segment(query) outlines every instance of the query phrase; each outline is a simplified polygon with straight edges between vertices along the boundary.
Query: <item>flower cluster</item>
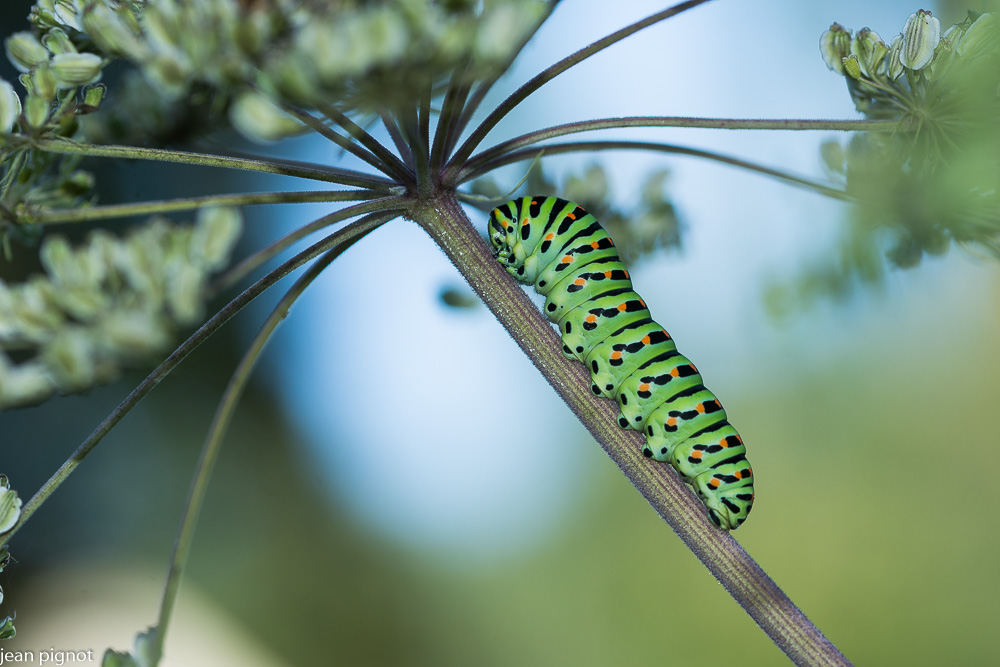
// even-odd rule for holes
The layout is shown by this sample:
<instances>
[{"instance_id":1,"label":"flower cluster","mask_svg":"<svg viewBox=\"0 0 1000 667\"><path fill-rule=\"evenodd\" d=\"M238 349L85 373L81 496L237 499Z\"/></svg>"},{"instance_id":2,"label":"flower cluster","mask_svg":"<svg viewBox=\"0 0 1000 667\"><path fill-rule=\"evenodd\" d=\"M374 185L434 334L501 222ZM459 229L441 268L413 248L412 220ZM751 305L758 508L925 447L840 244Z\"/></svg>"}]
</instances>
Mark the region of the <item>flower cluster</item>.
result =
<instances>
[{"instance_id":1,"label":"flower cluster","mask_svg":"<svg viewBox=\"0 0 1000 667\"><path fill-rule=\"evenodd\" d=\"M459 72L473 81L499 70L538 19L545 4L536 0L501 0L484 4L470 1L404 0L372 3L318 2L216 0L196 3L173 0L118 2L111 0L39 0L30 15L36 31L20 33L8 40L8 56L23 70L60 71L58 81L83 85L98 79L102 65L116 57L130 61L163 104L209 104L214 110L228 110L236 128L254 138L274 139L303 129L280 111L283 102L310 109L319 104L335 106L342 111L395 109L418 100L428 82L442 82ZM52 47L73 47L72 53L53 53Z\"/></svg>"},{"instance_id":2,"label":"flower cluster","mask_svg":"<svg viewBox=\"0 0 1000 667\"><path fill-rule=\"evenodd\" d=\"M41 401L57 391L63 393L78 392L114 378L122 366L168 349L175 329L196 323L201 318L208 275L226 265L242 225L240 213L228 207L201 210L194 225L175 225L163 218L156 218L119 239L100 231L92 233L85 244L74 250L62 236L47 237L40 254L47 273L13 286L0 282L0 409Z\"/></svg>"},{"instance_id":3,"label":"flower cluster","mask_svg":"<svg viewBox=\"0 0 1000 667\"><path fill-rule=\"evenodd\" d=\"M952 241L981 247L1000 255L1000 23L993 14L970 13L966 20L943 31L937 18L922 9L909 17L901 33L887 45L876 32L865 27L853 35L837 23L821 36L820 49L828 68L844 76L855 107L868 119L899 120L907 125L892 133L871 132L853 137L845 147L826 145L824 156L833 173L844 179L849 193L858 201L856 220L865 228L889 230L889 259L898 266L913 266L926 254L942 254Z\"/></svg>"}]
</instances>

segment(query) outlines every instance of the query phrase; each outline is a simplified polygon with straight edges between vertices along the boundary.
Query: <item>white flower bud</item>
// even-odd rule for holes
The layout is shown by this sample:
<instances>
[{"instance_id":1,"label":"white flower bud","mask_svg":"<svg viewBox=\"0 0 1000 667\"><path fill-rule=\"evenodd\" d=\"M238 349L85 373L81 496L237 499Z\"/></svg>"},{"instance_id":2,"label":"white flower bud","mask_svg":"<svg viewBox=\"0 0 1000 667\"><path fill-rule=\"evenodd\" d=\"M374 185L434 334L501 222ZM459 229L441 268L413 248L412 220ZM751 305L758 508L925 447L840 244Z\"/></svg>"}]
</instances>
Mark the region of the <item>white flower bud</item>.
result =
<instances>
[{"instance_id":1,"label":"white flower bud","mask_svg":"<svg viewBox=\"0 0 1000 667\"><path fill-rule=\"evenodd\" d=\"M55 338L44 346L40 354L40 358L47 368L59 390L67 393L88 388L95 385L97 381L97 368L95 362L95 351L93 341L88 331L79 327L62 328Z\"/></svg>"},{"instance_id":2,"label":"white flower bud","mask_svg":"<svg viewBox=\"0 0 1000 667\"><path fill-rule=\"evenodd\" d=\"M940 22L930 11L920 10L907 19L903 32L903 45L900 58L903 65L912 70L920 70L929 64L940 39Z\"/></svg>"},{"instance_id":3,"label":"white flower bud","mask_svg":"<svg viewBox=\"0 0 1000 667\"><path fill-rule=\"evenodd\" d=\"M85 53L64 53L53 56L51 63L52 71L60 88L72 88L94 83L100 79L102 72L102 59L95 54Z\"/></svg>"},{"instance_id":4,"label":"white flower bud","mask_svg":"<svg viewBox=\"0 0 1000 667\"><path fill-rule=\"evenodd\" d=\"M851 37L849 32L844 27L837 23L833 23L828 31L824 32L820 40L820 48L823 59L829 69L844 75L843 59L850 54Z\"/></svg>"},{"instance_id":5,"label":"white flower bud","mask_svg":"<svg viewBox=\"0 0 1000 667\"><path fill-rule=\"evenodd\" d=\"M191 263L181 261L175 263L170 272L166 293L167 305L174 318L182 324L189 325L199 321L202 317L203 300L202 296L205 274L200 268Z\"/></svg>"},{"instance_id":6,"label":"white flower bud","mask_svg":"<svg viewBox=\"0 0 1000 667\"><path fill-rule=\"evenodd\" d=\"M9 531L16 524L21 512L22 502L17 493L9 488L9 482L4 478L4 484L0 485L0 535Z\"/></svg>"},{"instance_id":7,"label":"white flower bud","mask_svg":"<svg viewBox=\"0 0 1000 667\"><path fill-rule=\"evenodd\" d=\"M27 31L15 33L5 40L5 47L8 58L17 69L22 72L29 72L35 65L47 61L51 55L33 33Z\"/></svg>"},{"instance_id":8,"label":"white flower bud","mask_svg":"<svg viewBox=\"0 0 1000 667\"><path fill-rule=\"evenodd\" d=\"M261 142L276 141L296 133L303 128L300 122L282 110L269 97L254 91L249 91L239 96L230 107L229 114L230 121L235 129L248 138Z\"/></svg>"},{"instance_id":9,"label":"white flower bud","mask_svg":"<svg viewBox=\"0 0 1000 667\"><path fill-rule=\"evenodd\" d=\"M57 0L54 7L54 13L57 20L63 25L74 29L83 33L83 28L78 19L78 16L82 8L79 0Z\"/></svg>"},{"instance_id":10,"label":"white flower bud","mask_svg":"<svg viewBox=\"0 0 1000 667\"><path fill-rule=\"evenodd\" d=\"M27 362L16 365L11 364L4 354L0 351L0 409L35 403L47 397L53 393L55 388L45 369L39 362Z\"/></svg>"},{"instance_id":11,"label":"white flower bud","mask_svg":"<svg viewBox=\"0 0 1000 667\"><path fill-rule=\"evenodd\" d=\"M862 74L868 78L878 75L881 67L889 49L877 33L867 28L862 28L851 42L851 54L857 57L858 63Z\"/></svg>"},{"instance_id":12,"label":"white flower bud","mask_svg":"<svg viewBox=\"0 0 1000 667\"><path fill-rule=\"evenodd\" d=\"M109 53L141 59L148 53L148 48L139 40L137 35L123 18L106 4L100 3L93 3L88 6L82 16L82 23L87 33L101 49Z\"/></svg>"},{"instance_id":13,"label":"white flower bud","mask_svg":"<svg viewBox=\"0 0 1000 667\"><path fill-rule=\"evenodd\" d=\"M0 135L5 135L10 133L22 110L20 100L12 85L4 79L0 78Z\"/></svg>"},{"instance_id":14,"label":"white flower bud","mask_svg":"<svg viewBox=\"0 0 1000 667\"><path fill-rule=\"evenodd\" d=\"M228 263L230 254L242 231L243 218L240 210L234 207L212 207L199 210L193 235L191 239L193 257L197 258L204 267L209 270L219 269Z\"/></svg>"},{"instance_id":15,"label":"white flower bud","mask_svg":"<svg viewBox=\"0 0 1000 667\"><path fill-rule=\"evenodd\" d=\"M903 40L902 36L896 36L892 41L888 57L887 68L887 73L890 79L895 80L903 73L903 66L901 60L901 52L903 44Z\"/></svg>"}]
</instances>

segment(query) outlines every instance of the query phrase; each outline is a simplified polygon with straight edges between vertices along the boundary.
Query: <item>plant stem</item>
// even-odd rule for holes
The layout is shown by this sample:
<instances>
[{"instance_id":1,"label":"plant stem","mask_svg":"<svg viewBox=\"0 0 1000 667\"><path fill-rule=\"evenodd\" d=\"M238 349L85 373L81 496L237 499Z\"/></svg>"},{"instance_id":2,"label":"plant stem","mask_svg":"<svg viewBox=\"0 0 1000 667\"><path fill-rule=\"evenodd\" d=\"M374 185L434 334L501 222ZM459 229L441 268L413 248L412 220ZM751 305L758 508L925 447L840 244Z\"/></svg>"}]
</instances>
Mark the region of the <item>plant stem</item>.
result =
<instances>
[{"instance_id":1,"label":"plant stem","mask_svg":"<svg viewBox=\"0 0 1000 667\"><path fill-rule=\"evenodd\" d=\"M540 371L640 492L735 599L789 658L799 665L850 665L846 658L836 649L738 544L731 535L712 526L703 505L671 467L641 456L642 434L621 429L616 422L617 409L611 401L595 397L590 391L590 378L584 366L563 357L558 335L516 282L502 268L452 195L443 195L434 201L423 201L413 208L413 217L431 235Z\"/></svg>"},{"instance_id":2,"label":"plant stem","mask_svg":"<svg viewBox=\"0 0 1000 667\"><path fill-rule=\"evenodd\" d=\"M68 477L122 418L161 381L190 353L250 302L282 278L312 259L333 247L343 239L345 234L352 234L379 226L370 220L365 223L357 221L304 250L264 276L223 307L196 331L141 382L101 423L24 506L17 524L3 536L8 542L46 500Z\"/></svg>"},{"instance_id":3,"label":"plant stem","mask_svg":"<svg viewBox=\"0 0 1000 667\"><path fill-rule=\"evenodd\" d=\"M334 233L340 240L311 266L284 295L263 324L233 374L221 399L206 437L194 475L175 542L166 580L154 637L151 649L151 667L155 667L161 659L166 634L179 589L180 583L190 552L194 532L216 460L236 407L256 363L278 325L287 315L291 307L302 293L329 264L348 248L393 216L382 213L373 213L347 229L345 233Z\"/></svg>"},{"instance_id":4,"label":"plant stem","mask_svg":"<svg viewBox=\"0 0 1000 667\"><path fill-rule=\"evenodd\" d=\"M792 131L813 130L862 131L897 131L909 125L906 121L876 120L748 119L701 118L694 117L623 117L600 119L563 124L528 133L496 145L471 157L461 171L467 172L516 150L546 140L575 133L608 129L643 127L673 127L742 130L787 130Z\"/></svg>"},{"instance_id":5,"label":"plant stem","mask_svg":"<svg viewBox=\"0 0 1000 667\"><path fill-rule=\"evenodd\" d=\"M378 195L369 190L334 191L302 191L217 195L94 207L73 209L35 211L23 216L20 222L31 224L52 224L75 223L116 218L157 214L198 209L209 206L236 206L290 203L315 203L366 200L372 199Z\"/></svg>"},{"instance_id":6,"label":"plant stem","mask_svg":"<svg viewBox=\"0 0 1000 667\"><path fill-rule=\"evenodd\" d=\"M461 173L459 183L463 183L511 163L538 158L542 156L579 152L590 152L606 150L645 150L704 158L767 175L839 200L852 200L853 198L844 190L824 185L799 176L737 158L703 150L669 144L650 142L616 141L595 141L593 142L572 142L548 145L512 152L491 161L468 173Z\"/></svg>"},{"instance_id":7,"label":"plant stem","mask_svg":"<svg viewBox=\"0 0 1000 667\"><path fill-rule=\"evenodd\" d=\"M226 168L283 175L389 192L396 188L397 184L387 179L349 170L312 165L281 162L257 158L241 158L181 151L124 146L87 144L64 139L44 139L32 141L32 147L51 153L146 160Z\"/></svg>"}]
</instances>

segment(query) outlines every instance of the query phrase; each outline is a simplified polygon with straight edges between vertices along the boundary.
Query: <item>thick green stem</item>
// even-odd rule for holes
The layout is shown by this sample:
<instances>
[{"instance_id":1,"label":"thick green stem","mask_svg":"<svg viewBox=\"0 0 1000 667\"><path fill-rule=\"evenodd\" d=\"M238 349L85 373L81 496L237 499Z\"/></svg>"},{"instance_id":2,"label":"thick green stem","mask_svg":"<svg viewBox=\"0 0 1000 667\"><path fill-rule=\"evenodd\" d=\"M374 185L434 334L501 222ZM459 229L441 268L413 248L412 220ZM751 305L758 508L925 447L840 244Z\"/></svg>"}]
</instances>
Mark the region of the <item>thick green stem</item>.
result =
<instances>
[{"instance_id":1,"label":"thick green stem","mask_svg":"<svg viewBox=\"0 0 1000 667\"><path fill-rule=\"evenodd\" d=\"M619 428L616 422L617 409L611 401L595 397L590 391L590 377L583 365L564 358L556 332L519 286L494 259L485 241L472 225L453 196L443 195L415 206L411 215L435 240L548 381L599 442L602 447L659 514L773 641L798 665L850 665L849 661L836 649L727 532L715 528L708 519L704 506L671 467L641 456L642 434Z\"/></svg>"}]
</instances>

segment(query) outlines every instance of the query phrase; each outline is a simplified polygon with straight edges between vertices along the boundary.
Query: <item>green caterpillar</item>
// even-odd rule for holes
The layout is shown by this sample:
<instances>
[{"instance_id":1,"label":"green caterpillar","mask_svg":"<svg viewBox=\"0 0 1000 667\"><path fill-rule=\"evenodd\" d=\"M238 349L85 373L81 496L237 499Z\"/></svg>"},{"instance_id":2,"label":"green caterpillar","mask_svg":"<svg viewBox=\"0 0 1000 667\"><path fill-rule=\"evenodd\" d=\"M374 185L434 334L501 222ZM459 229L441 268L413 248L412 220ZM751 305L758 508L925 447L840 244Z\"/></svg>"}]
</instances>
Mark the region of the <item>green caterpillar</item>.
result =
<instances>
[{"instance_id":1,"label":"green caterpillar","mask_svg":"<svg viewBox=\"0 0 1000 667\"><path fill-rule=\"evenodd\" d=\"M583 362L590 370L594 394L616 399L620 408L619 423L622 428L646 431L645 456L670 463L701 497L715 526L733 531L746 520L754 500L752 471L745 455L745 447L715 395L703 386L701 375L688 359L679 354L669 334L653 320L644 302L635 290L613 242L597 220L575 203L554 197L523 197L492 210L488 231L494 255L521 284L533 284L536 291L545 296L544 313L559 326L565 356Z\"/></svg>"}]
</instances>

